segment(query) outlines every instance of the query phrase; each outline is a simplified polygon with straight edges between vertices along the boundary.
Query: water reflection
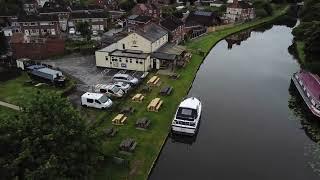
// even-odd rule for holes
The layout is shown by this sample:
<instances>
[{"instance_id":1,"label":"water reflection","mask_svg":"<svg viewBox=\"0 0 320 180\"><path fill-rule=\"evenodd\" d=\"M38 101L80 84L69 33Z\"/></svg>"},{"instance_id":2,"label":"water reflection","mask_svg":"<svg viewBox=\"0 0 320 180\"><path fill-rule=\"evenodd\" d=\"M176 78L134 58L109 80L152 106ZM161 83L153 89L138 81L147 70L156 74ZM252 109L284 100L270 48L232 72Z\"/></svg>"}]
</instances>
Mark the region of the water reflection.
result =
<instances>
[{"instance_id":1,"label":"water reflection","mask_svg":"<svg viewBox=\"0 0 320 180\"><path fill-rule=\"evenodd\" d=\"M201 127L201 120L200 118L199 125L198 130L197 130L195 135L194 136L190 136L182 135L178 134L170 133L170 136L169 137L172 143L180 143L187 144L191 145L196 142L198 135L198 133Z\"/></svg>"},{"instance_id":2,"label":"water reflection","mask_svg":"<svg viewBox=\"0 0 320 180\"><path fill-rule=\"evenodd\" d=\"M234 44L239 45L241 45L241 42L247 40L251 35L251 31L253 30L248 30L246 31L245 31L235 34L232 35L227 37L225 40L226 40L228 45L228 49L232 49L232 47Z\"/></svg>"},{"instance_id":3,"label":"water reflection","mask_svg":"<svg viewBox=\"0 0 320 180\"><path fill-rule=\"evenodd\" d=\"M309 138L315 142L319 142L320 140L320 122L318 118L312 114L306 104L305 104L303 99L294 85L292 81L291 81L289 89L290 98L288 103L288 107L293 111L296 116L300 117L300 121L302 128L305 132L305 133Z\"/></svg>"}]
</instances>

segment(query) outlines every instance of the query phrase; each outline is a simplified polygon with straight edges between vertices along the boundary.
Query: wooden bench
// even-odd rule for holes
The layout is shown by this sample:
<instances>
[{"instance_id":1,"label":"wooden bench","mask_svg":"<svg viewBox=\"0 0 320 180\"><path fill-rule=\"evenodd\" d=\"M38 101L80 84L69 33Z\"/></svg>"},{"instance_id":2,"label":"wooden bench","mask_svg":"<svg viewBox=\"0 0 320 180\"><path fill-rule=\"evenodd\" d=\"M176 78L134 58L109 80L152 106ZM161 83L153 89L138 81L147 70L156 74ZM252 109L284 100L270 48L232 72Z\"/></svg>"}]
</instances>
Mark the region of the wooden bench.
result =
<instances>
[{"instance_id":1,"label":"wooden bench","mask_svg":"<svg viewBox=\"0 0 320 180\"><path fill-rule=\"evenodd\" d=\"M165 96L166 96L170 95L173 89L173 87L171 86L167 86L163 87L160 91L160 95Z\"/></svg>"},{"instance_id":2,"label":"wooden bench","mask_svg":"<svg viewBox=\"0 0 320 180\"><path fill-rule=\"evenodd\" d=\"M163 103L163 102L160 98L157 98L153 99L150 103L147 108L148 111L158 112L160 108Z\"/></svg>"},{"instance_id":3,"label":"wooden bench","mask_svg":"<svg viewBox=\"0 0 320 180\"><path fill-rule=\"evenodd\" d=\"M139 93L140 94L137 94L133 97L132 98L133 101L138 102L142 102L144 98L144 96L143 95Z\"/></svg>"},{"instance_id":4,"label":"wooden bench","mask_svg":"<svg viewBox=\"0 0 320 180\"><path fill-rule=\"evenodd\" d=\"M124 125L124 124L126 121L127 117L123 114L119 114L112 120L112 124L117 125Z\"/></svg>"},{"instance_id":5,"label":"wooden bench","mask_svg":"<svg viewBox=\"0 0 320 180\"><path fill-rule=\"evenodd\" d=\"M147 83L148 85L153 86L159 86L160 82L160 78L157 76L153 76L152 79L151 77Z\"/></svg>"}]
</instances>

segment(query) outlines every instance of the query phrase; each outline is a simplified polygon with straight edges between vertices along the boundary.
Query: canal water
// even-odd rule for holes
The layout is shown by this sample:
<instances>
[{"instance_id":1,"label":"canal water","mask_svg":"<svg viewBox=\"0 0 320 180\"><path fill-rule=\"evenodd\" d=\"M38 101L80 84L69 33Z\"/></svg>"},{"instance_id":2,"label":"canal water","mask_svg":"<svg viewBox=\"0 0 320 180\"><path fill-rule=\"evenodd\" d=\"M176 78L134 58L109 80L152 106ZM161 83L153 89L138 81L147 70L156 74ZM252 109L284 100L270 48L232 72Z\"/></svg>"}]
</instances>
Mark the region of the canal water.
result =
<instances>
[{"instance_id":1,"label":"canal water","mask_svg":"<svg viewBox=\"0 0 320 180\"><path fill-rule=\"evenodd\" d=\"M189 95L199 97L203 104L203 113L199 132L195 138L187 138L178 136L169 137L155 166L150 177L151 180L177 179L207 179L232 180L236 179L257 180L275 180L279 179L302 180L319 180L320 177L317 172L319 167L316 151L317 147L314 133L319 126L315 119L310 114L291 83L290 76L301 68L294 57L288 52L288 48L292 43L293 37L291 33L292 28L282 25L270 25L251 31L241 32L220 42L212 49L199 70Z\"/></svg>"}]
</instances>

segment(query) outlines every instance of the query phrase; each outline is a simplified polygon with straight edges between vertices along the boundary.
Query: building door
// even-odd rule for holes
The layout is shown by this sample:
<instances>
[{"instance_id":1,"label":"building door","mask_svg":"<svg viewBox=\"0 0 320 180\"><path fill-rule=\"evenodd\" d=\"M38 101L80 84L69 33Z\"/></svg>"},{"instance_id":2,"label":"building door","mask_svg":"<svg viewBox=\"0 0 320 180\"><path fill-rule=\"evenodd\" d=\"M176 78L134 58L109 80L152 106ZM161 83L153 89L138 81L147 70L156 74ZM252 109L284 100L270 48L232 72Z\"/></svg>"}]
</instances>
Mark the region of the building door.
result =
<instances>
[{"instance_id":1,"label":"building door","mask_svg":"<svg viewBox=\"0 0 320 180\"><path fill-rule=\"evenodd\" d=\"M153 68L156 69L157 69L157 59L153 59Z\"/></svg>"}]
</instances>

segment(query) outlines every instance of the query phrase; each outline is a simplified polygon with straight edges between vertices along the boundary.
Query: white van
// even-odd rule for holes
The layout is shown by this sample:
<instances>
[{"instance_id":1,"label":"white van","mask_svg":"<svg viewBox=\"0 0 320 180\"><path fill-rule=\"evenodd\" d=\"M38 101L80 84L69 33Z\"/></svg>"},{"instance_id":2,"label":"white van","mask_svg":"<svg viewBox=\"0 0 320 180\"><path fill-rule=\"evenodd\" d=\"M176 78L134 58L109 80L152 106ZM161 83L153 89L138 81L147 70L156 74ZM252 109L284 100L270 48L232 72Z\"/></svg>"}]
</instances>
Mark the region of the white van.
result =
<instances>
[{"instance_id":1,"label":"white van","mask_svg":"<svg viewBox=\"0 0 320 180\"><path fill-rule=\"evenodd\" d=\"M87 92L81 96L81 105L87 107L92 107L100 109L104 109L112 106L112 102L110 98L108 98L106 94L95 93L91 93Z\"/></svg>"}]
</instances>

